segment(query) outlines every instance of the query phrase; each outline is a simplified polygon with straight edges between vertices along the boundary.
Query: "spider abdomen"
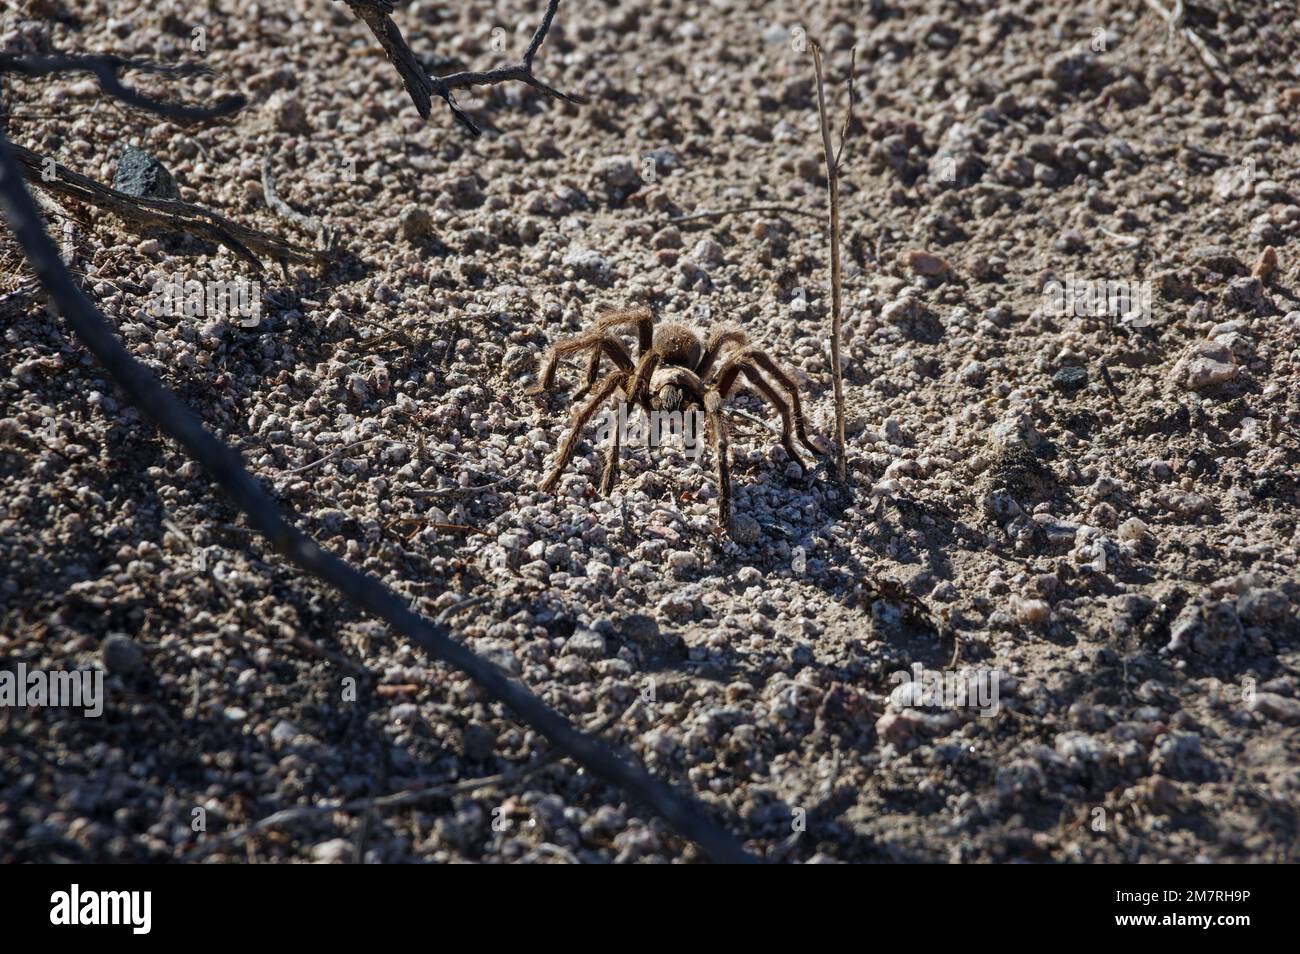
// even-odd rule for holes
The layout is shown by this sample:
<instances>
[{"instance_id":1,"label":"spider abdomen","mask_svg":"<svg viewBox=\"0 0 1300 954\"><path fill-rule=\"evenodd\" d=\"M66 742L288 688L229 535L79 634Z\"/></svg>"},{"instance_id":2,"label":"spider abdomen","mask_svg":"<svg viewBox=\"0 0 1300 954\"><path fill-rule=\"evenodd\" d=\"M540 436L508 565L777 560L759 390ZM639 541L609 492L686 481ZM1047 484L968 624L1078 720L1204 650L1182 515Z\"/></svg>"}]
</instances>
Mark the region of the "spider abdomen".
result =
<instances>
[{"instance_id":1,"label":"spider abdomen","mask_svg":"<svg viewBox=\"0 0 1300 954\"><path fill-rule=\"evenodd\" d=\"M654 335L653 348L661 357L665 364L695 369L702 359L704 348L699 336L693 329L678 323L667 323L657 328Z\"/></svg>"}]
</instances>

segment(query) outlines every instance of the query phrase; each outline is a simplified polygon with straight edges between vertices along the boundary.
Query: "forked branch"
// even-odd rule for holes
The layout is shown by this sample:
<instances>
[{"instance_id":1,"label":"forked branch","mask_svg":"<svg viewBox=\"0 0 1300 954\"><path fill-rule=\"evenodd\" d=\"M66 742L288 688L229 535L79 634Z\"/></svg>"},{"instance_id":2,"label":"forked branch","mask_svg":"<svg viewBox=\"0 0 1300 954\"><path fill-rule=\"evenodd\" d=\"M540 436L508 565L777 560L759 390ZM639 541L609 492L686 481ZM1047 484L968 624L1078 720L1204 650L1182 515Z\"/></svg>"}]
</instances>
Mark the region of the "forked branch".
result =
<instances>
[{"instance_id":1,"label":"forked branch","mask_svg":"<svg viewBox=\"0 0 1300 954\"><path fill-rule=\"evenodd\" d=\"M341 0L365 23L379 42L389 60L397 70L421 117L430 118L432 95L442 98L456 119L472 134L479 135L482 131L456 101L453 90L518 81L533 87L552 97L574 103L584 102L581 98L558 90L536 77L533 71L534 59L550 29L559 5L559 0L549 0L542 19L519 63L503 65L489 71L464 71L441 77L428 76L391 17L394 8L391 0Z\"/></svg>"},{"instance_id":2,"label":"forked branch","mask_svg":"<svg viewBox=\"0 0 1300 954\"><path fill-rule=\"evenodd\" d=\"M305 264L324 262L327 254L291 244L255 229L243 226L199 206L179 201L132 196L102 185L59 164L48 161L22 146L10 145L31 182L44 190L68 197L88 205L103 208L136 227L159 228L174 232L189 232L225 246L258 269L262 269L262 256L282 262Z\"/></svg>"},{"instance_id":3,"label":"forked branch","mask_svg":"<svg viewBox=\"0 0 1300 954\"><path fill-rule=\"evenodd\" d=\"M14 143L10 145L30 180L45 191L108 210L132 226L192 233L225 246L260 270L262 266L261 256L270 257L284 264L322 262L323 254L283 242L265 233L238 224L204 208L179 201L132 196L103 185ZM121 83L118 73L127 70L166 76L210 75L212 71L193 62L170 66L124 59L113 55L19 57L0 53L0 75L9 72L35 77L71 72L91 72L98 78L101 89L113 99L183 124L207 123L234 113L245 105L244 96L230 95L211 107L168 103L147 96Z\"/></svg>"}]
</instances>

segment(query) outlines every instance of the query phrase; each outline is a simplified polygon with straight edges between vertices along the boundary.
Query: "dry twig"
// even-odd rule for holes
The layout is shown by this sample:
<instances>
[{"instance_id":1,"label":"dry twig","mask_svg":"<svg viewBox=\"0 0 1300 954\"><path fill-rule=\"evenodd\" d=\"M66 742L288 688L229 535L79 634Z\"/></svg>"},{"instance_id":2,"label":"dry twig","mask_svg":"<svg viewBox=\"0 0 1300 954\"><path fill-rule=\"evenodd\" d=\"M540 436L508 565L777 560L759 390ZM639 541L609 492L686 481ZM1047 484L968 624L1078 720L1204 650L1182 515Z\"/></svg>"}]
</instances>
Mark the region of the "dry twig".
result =
<instances>
[{"instance_id":1,"label":"dry twig","mask_svg":"<svg viewBox=\"0 0 1300 954\"><path fill-rule=\"evenodd\" d=\"M482 595L462 600L443 609L435 618L436 622L445 624L451 617L465 610L489 601L492 598L488 595Z\"/></svg>"},{"instance_id":2,"label":"dry twig","mask_svg":"<svg viewBox=\"0 0 1300 954\"><path fill-rule=\"evenodd\" d=\"M756 212L789 214L816 218L820 218L816 213L790 206L772 204L748 205L718 210L711 210L668 218L668 223L677 224L716 219L735 214Z\"/></svg>"},{"instance_id":3,"label":"dry twig","mask_svg":"<svg viewBox=\"0 0 1300 954\"><path fill-rule=\"evenodd\" d=\"M392 519L391 524L420 524L429 528L445 532L468 533L483 534L487 532L478 528L462 524L453 524L434 520L430 517L419 515L398 516Z\"/></svg>"},{"instance_id":4,"label":"dry twig","mask_svg":"<svg viewBox=\"0 0 1300 954\"><path fill-rule=\"evenodd\" d=\"M279 195L276 189L273 173L271 155L264 156L262 171L262 181L264 197L269 208L282 218L314 236L317 243L323 250L333 245L333 236L327 230L318 216L303 214L289 206Z\"/></svg>"},{"instance_id":5,"label":"dry twig","mask_svg":"<svg viewBox=\"0 0 1300 954\"><path fill-rule=\"evenodd\" d=\"M1198 57L1215 82L1224 87L1237 86L1235 79L1209 48L1204 39L1190 26L1185 24L1185 12L1183 0L1177 0L1173 10L1166 10L1155 0L1144 0L1145 4L1154 12L1166 21L1170 39L1180 30L1196 52Z\"/></svg>"},{"instance_id":6,"label":"dry twig","mask_svg":"<svg viewBox=\"0 0 1300 954\"><path fill-rule=\"evenodd\" d=\"M838 179L840 164L853 112L853 85L856 50L854 52L848 80L849 108L841 134L839 149L833 150L825 100L821 52L820 45L813 41L811 45L814 60L821 134L824 150L828 181L830 213L831 247L832 331L831 347L837 441L837 475L842 482L846 477L846 458L847 454L841 354L842 326L842 301L841 246Z\"/></svg>"},{"instance_id":7,"label":"dry twig","mask_svg":"<svg viewBox=\"0 0 1300 954\"><path fill-rule=\"evenodd\" d=\"M403 442L383 437L378 437L360 440L338 448L315 460L297 467L281 470L277 476L284 476L298 474L314 468L338 457L352 450L375 443L390 443L399 444Z\"/></svg>"},{"instance_id":8,"label":"dry twig","mask_svg":"<svg viewBox=\"0 0 1300 954\"><path fill-rule=\"evenodd\" d=\"M401 491L396 495L422 499L463 496L468 495L478 495L500 484L513 480L523 465L517 465L506 473L495 479L482 484L468 486L426 490L420 489Z\"/></svg>"}]
</instances>

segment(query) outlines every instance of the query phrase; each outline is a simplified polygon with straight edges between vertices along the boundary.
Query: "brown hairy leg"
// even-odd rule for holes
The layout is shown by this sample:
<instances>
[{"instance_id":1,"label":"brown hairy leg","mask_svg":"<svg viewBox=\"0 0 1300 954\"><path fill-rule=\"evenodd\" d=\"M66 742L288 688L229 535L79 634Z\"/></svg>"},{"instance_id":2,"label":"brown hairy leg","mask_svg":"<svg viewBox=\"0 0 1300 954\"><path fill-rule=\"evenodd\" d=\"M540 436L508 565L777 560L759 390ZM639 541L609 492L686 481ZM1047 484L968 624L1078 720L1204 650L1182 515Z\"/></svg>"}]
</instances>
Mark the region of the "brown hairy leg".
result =
<instances>
[{"instance_id":1,"label":"brown hairy leg","mask_svg":"<svg viewBox=\"0 0 1300 954\"><path fill-rule=\"evenodd\" d=\"M618 478L620 465L620 450L621 434L619 425L617 421L613 430L612 441L608 449L606 463L599 490L601 496L606 497L611 493Z\"/></svg>"},{"instance_id":2,"label":"brown hairy leg","mask_svg":"<svg viewBox=\"0 0 1300 954\"><path fill-rule=\"evenodd\" d=\"M653 337L653 315L650 308L644 305L630 308L607 312L599 316L595 325L595 330L603 332L619 329L635 327L638 335L638 357L643 357L651 349Z\"/></svg>"},{"instance_id":3,"label":"brown hairy leg","mask_svg":"<svg viewBox=\"0 0 1300 954\"><path fill-rule=\"evenodd\" d=\"M722 397L716 389L710 389L705 395L704 406L711 435L716 468L719 496L719 505L718 526L724 530L729 527L731 516L731 491L729 459L729 446L726 423L721 412L722 404Z\"/></svg>"},{"instance_id":4,"label":"brown hairy leg","mask_svg":"<svg viewBox=\"0 0 1300 954\"><path fill-rule=\"evenodd\" d=\"M757 347L749 346L730 354L725 365L749 363L760 369L785 391L789 404L795 433L801 443L819 457L821 453L808 437L801 401L797 387L791 377L769 356Z\"/></svg>"},{"instance_id":5,"label":"brown hairy leg","mask_svg":"<svg viewBox=\"0 0 1300 954\"><path fill-rule=\"evenodd\" d=\"M781 443L789 458L798 464L802 470L807 471L808 466L795 449L791 439L792 427L792 414L789 404L757 370L746 364L740 364L739 369L749 381L778 412L782 419L782 428Z\"/></svg>"},{"instance_id":6,"label":"brown hairy leg","mask_svg":"<svg viewBox=\"0 0 1300 954\"><path fill-rule=\"evenodd\" d=\"M593 351L589 359L583 386L573 393L572 400L580 400L590 391L598 379L601 356L609 356L621 371L630 372L634 369L634 363L624 344L612 335L605 334L600 337L600 347Z\"/></svg>"},{"instance_id":7,"label":"brown hairy leg","mask_svg":"<svg viewBox=\"0 0 1300 954\"><path fill-rule=\"evenodd\" d=\"M621 371L632 371L634 365L625 345L611 335L595 331L589 331L557 342L546 352L537 384L526 390L527 394L540 394L554 385L559 359L592 348L592 354L588 362L586 383L573 397L579 398L587 393L593 385L599 368L600 359L604 354L611 358Z\"/></svg>"},{"instance_id":8,"label":"brown hairy leg","mask_svg":"<svg viewBox=\"0 0 1300 954\"><path fill-rule=\"evenodd\" d=\"M747 335L736 325L732 323L725 323L715 328L710 334L707 341L705 352L696 371L701 378L705 378L719 357L723 348L729 345L740 347L748 345Z\"/></svg>"},{"instance_id":9,"label":"brown hairy leg","mask_svg":"<svg viewBox=\"0 0 1300 954\"><path fill-rule=\"evenodd\" d=\"M650 379L661 361L661 357L655 351L648 351L641 356L626 392L629 405L641 405L649 412L649 401L646 393Z\"/></svg>"},{"instance_id":10,"label":"brown hairy leg","mask_svg":"<svg viewBox=\"0 0 1300 954\"><path fill-rule=\"evenodd\" d=\"M627 372L621 370L610 373L596 386L593 397L574 414L571 431L562 446L553 470L539 488L543 492L550 493L554 491L563 472L571 460L581 439L583 428L599 407L612 395L616 392L627 377Z\"/></svg>"}]
</instances>

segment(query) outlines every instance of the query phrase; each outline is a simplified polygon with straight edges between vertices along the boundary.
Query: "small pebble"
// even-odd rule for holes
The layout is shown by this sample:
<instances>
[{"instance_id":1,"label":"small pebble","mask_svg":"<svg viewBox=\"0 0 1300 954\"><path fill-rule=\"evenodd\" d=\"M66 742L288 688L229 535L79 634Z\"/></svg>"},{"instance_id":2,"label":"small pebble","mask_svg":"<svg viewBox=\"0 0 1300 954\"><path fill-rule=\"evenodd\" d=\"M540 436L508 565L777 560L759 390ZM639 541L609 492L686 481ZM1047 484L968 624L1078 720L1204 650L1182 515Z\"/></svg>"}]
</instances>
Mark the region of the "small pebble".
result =
<instances>
[{"instance_id":1,"label":"small pebble","mask_svg":"<svg viewBox=\"0 0 1300 954\"><path fill-rule=\"evenodd\" d=\"M1088 382L1088 372L1084 367L1071 366L1061 368L1052 375L1052 384L1054 388L1065 393L1074 393L1086 386Z\"/></svg>"},{"instance_id":2,"label":"small pebble","mask_svg":"<svg viewBox=\"0 0 1300 954\"><path fill-rule=\"evenodd\" d=\"M127 675L140 671L144 663L144 652L137 642L124 634L111 634L105 640L102 647L102 654L105 667L109 672Z\"/></svg>"}]
</instances>

